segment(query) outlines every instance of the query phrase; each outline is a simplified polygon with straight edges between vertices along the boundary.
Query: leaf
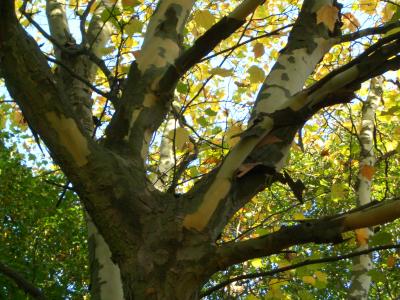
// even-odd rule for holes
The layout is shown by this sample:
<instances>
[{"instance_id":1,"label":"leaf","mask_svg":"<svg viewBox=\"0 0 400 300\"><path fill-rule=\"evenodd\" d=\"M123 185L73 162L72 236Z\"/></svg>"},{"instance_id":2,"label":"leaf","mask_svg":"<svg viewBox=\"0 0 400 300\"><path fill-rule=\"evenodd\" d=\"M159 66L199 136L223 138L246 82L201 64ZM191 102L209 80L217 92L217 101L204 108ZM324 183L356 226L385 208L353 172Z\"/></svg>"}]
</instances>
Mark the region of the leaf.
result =
<instances>
[{"instance_id":1,"label":"leaf","mask_svg":"<svg viewBox=\"0 0 400 300\"><path fill-rule=\"evenodd\" d=\"M265 78L265 74L263 70L260 68L254 65L247 70L248 74L249 72L250 77L249 79L251 83L259 83L263 82Z\"/></svg>"},{"instance_id":2,"label":"leaf","mask_svg":"<svg viewBox=\"0 0 400 300\"><path fill-rule=\"evenodd\" d=\"M380 245L387 244L391 243L393 238L391 234L387 232L383 231L379 231L379 232L373 235L370 240L370 244L371 246L375 246Z\"/></svg>"},{"instance_id":3,"label":"leaf","mask_svg":"<svg viewBox=\"0 0 400 300\"><path fill-rule=\"evenodd\" d=\"M207 108L204 112L209 116L216 116L217 114L218 113L210 108Z\"/></svg>"},{"instance_id":4,"label":"leaf","mask_svg":"<svg viewBox=\"0 0 400 300\"><path fill-rule=\"evenodd\" d=\"M189 142L189 133L185 128L181 127L175 129L175 147L178 149L182 149L184 145L188 142Z\"/></svg>"},{"instance_id":5,"label":"leaf","mask_svg":"<svg viewBox=\"0 0 400 300\"><path fill-rule=\"evenodd\" d=\"M124 29L128 35L132 35L135 33L140 33L142 32L143 24L140 20L136 19L131 19L129 23L125 25Z\"/></svg>"},{"instance_id":6,"label":"leaf","mask_svg":"<svg viewBox=\"0 0 400 300\"><path fill-rule=\"evenodd\" d=\"M387 267L389 268L393 268L395 266L397 258L392 255L390 255L389 257L388 255L387 262Z\"/></svg>"},{"instance_id":7,"label":"leaf","mask_svg":"<svg viewBox=\"0 0 400 300\"><path fill-rule=\"evenodd\" d=\"M315 274L315 275L318 281L319 280L321 282L326 284L328 282L327 278L328 280L328 276L327 274L320 271L316 271Z\"/></svg>"},{"instance_id":8,"label":"leaf","mask_svg":"<svg viewBox=\"0 0 400 300\"><path fill-rule=\"evenodd\" d=\"M303 213L298 212L293 215L293 220L304 220L306 219Z\"/></svg>"},{"instance_id":9,"label":"leaf","mask_svg":"<svg viewBox=\"0 0 400 300\"><path fill-rule=\"evenodd\" d=\"M207 30L215 23L215 18L211 13L209 10L198 10L194 15L194 20L198 26L199 26Z\"/></svg>"},{"instance_id":10,"label":"leaf","mask_svg":"<svg viewBox=\"0 0 400 300\"><path fill-rule=\"evenodd\" d=\"M364 12L370 15L374 15L375 14L375 10L376 8L377 2L373 0L360 0L359 5L360 5L360 9Z\"/></svg>"},{"instance_id":11,"label":"leaf","mask_svg":"<svg viewBox=\"0 0 400 300\"><path fill-rule=\"evenodd\" d=\"M367 245L368 244L368 240L370 235L370 230L367 228L360 228L355 230L356 240L359 246Z\"/></svg>"},{"instance_id":12,"label":"leaf","mask_svg":"<svg viewBox=\"0 0 400 300\"><path fill-rule=\"evenodd\" d=\"M363 165L360 172L362 176L366 178L367 180L371 181L375 172L375 168L373 166L367 165Z\"/></svg>"},{"instance_id":13,"label":"leaf","mask_svg":"<svg viewBox=\"0 0 400 300\"><path fill-rule=\"evenodd\" d=\"M262 260L261 258L257 258L252 260L251 261L251 265L256 268L261 268L263 264L262 265Z\"/></svg>"},{"instance_id":14,"label":"leaf","mask_svg":"<svg viewBox=\"0 0 400 300\"><path fill-rule=\"evenodd\" d=\"M199 123L197 124L199 124L204 127L208 126L209 124L209 123L205 117L204 116L200 116L200 117L195 120Z\"/></svg>"},{"instance_id":15,"label":"leaf","mask_svg":"<svg viewBox=\"0 0 400 300\"><path fill-rule=\"evenodd\" d=\"M320 8L316 13L317 17L317 24L323 23L332 33L334 30L335 24L338 19L338 13L339 11L337 7L329 4L326 4Z\"/></svg>"},{"instance_id":16,"label":"leaf","mask_svg":"<svg viewBox=\"0 0 400 300\"><path fill-rule=\"evenodd\" d=\"M214 75L218 75L222 77L227 77L232 75L233 73L233 69L226 69L218 67L209 71L209 73Z\"/></svg>"},{"instance_id":17,"label":"leaf","mask_svg":"<svg viewBox=\"0 0 400 300\"><path fill-rule=\"evenodd\" d=\"M381 13L382 17L382 21L385 22L386 22L390 21L396 11L396 6L390 3L386 3L386 4Z\"/></svg>"},{"instance_id":18,"label":"leaf","mask_svg":"<svg viewBox=\"0 0 400 300\"><path fill-rule=\"evenodd\" d=\"M255 55L255 58L261 57L265 52L264 45L261 43L256 43L253 47L253 51Z\"/></svg>"},{"instance_id":19,"label":"leaf","mask_svg":"<svg viewBox=\"0 0 400 300\"><path fill-rule=\"evenodd\" d=\"M372 277L370 278L375 282L384 282L386 279L385 274L382 272L376 269L371 269L373 270L368 271L368 275Z\"/></svg>"},{"instance_id":20,"label":"leaf","mask_svg":"<svg viewBox=\"0 0 400 300\"><path fill-rule=\"evenodd\" d=\"M298 293L299 299L304 300L314 300L315 298L313 294L312 294L306 290L302 290L298 291Z\"/></svg>"},{"instance_id":21,"label":"leaf","mask_svg":"<svg viewBox=\"0 0 400 300\"><path fill-rule=\"evenodd\" d=\"M177 92L182 93L180 94L185 94L189 91L189 87L188 84L184 84L186 83L179 82L177 85L177 89L176 87Z\"/></svg>"},{"instance_id":22,"label":"leaf","mask_svg":"<svg viewBox=\"0 0 400 300\"><path fill-rule=\"evenodd\" d=\"M141 2L137 0L122 0L122 6L125 8L133 7L138 5L142 3Z\"/></svg>"},{"instance_id":23,"label":"leaf","mask_svg":"<svg viewBox=\"0 0 400 300\"><path fill-rule=\"evenodd\" d=\"M315 285L316 281L316 280L313 276L307 275L308 276L303 276L302 279L303 282L306 283L313 285Z\"/></svg>"},{"instance_id":24,"label":"leaf","mask_svg":"<svg viewBox=\"0 0 400 300\"><path fill-rule=\"evenodd\" d=\"M331 187L331 199L335 201L336 199L336 201L343 198L345 194L344 191L344 185L339 183L334 183Z\"/></svg>"},{"instance_id":25,"label":"leaf","mask_svg":"<svg viewBox=\"0 0 400 300\"><path fill-rule=\"evenodd\" d=\"M360 26L360 24L357 18L351 13L344 13L342 16L343 27L350 30L352 32L357 31Z\"/></svg>"}]
</instances>

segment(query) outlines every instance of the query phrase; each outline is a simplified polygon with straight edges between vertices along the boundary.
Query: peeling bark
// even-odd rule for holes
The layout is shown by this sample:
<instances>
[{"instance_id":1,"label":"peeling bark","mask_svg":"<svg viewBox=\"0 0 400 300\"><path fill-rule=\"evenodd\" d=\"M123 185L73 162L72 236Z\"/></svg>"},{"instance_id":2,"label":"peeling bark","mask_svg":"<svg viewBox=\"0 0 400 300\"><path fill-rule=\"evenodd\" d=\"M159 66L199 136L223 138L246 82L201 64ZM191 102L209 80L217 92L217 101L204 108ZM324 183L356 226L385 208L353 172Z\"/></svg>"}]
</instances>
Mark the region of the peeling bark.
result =
<instances>
[{"instance_id":1,"label":"peeling bark","mask_svg":"<svg viewBox=\"0 0 400 300\"><path fill-rule=\"evenodd\" d=\"M150 139L162 123L169 112L176 81L191 67L243 24L245 19L262 2L255 0L246 0L230 14L218 22L187 50L183 51L181 45L183 30L193 4L193 0L161 0L149 23L140 58L131 65L121 98L107 130L105 140L98 144L91 137L93 127L91 116L92 102L90 90L60 67L53 73L35 41L20 26L15 15L14 0L2 0L0 4L0 66L9 92L18 103L30 125L41 137L48 147L52 156L73 184L90 218L88 222L91 248L95 248L91 261L94 299L198 299L201 287L213 273L249 259L276 253L289 246L307 243L334 243L342 241L340 233L391 221L400 217L400 201L384 202L336 216L328 217L285 228L271 234L247 241L217 246L215 241L233 214L247 203L252 197L274 181L274 176L285 163L293 139L299 127L322 107L348 101L362 82L386 71L400 68L398 53L400 34L395 34L382 38L350 63L336 70L309 88L303 89L306 81L326 52L337 39L323 23L316 24L315 12L325 4L337 5L329 0L306 0L286 46L260 90L248 129L241 135L241 139L219 166L198 182L188 193L178 196L147 180L145 166ZM108 40L111 30L99 17L101 6L91 20L83 45L72 45L87 47L99 58L99 50ZM81 53L60 50L55 48L57 58L90 83L94 80L95 68L92 61ZM57 0L48 0L48 13L51 33L60 44L66 43L68 33L63 7ZM161 146L162 160L159 169L162 174L172 167L171 145L164 140ZM257 165L246 172L242 171L245 164Z\"/></svg>"}]
</instances>

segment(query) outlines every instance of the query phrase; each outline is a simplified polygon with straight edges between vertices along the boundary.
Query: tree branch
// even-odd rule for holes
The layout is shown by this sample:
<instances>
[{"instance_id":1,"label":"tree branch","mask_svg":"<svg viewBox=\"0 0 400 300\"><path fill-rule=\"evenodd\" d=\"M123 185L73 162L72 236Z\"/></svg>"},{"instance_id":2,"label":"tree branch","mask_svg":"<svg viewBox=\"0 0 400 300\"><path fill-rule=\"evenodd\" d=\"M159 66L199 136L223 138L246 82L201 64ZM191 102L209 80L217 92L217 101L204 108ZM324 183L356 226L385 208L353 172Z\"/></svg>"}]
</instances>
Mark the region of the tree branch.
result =
<instances>
[{"instance_id":1,"label":"tree branch","mask_svg":"<svg viewBox=\"0 0 400 300\"><path fill-rule=\"evenodd\" d=\"M232 11L228 16L224 17L209 29L199 38L195 41L194 45L182 53L177 59L173 67L176 68L177 75L180 77L209 53L222 41L230 36L245 23L247 17L260 5L265 1L263 0L244 0L241 4Z\"/></svg>"},{"instance_id":2,"label":"tree branch","mask_svg":"<svg viewBox=\"0 0 400 300\"><path fill-rule=\"evenodd\" d=\"M342 43L356 40L357 39L371 35L384 34L388 32L393 29L398 28L400 25L400 21L396 21L392 22L389 22L378 27L367 28L362 30L356 31L356 32L340 36L337 41L338 43Z\"/></svg>"},{"instance_id":3,"label":"tree branch","mask_svg":"<svg viewBox=\"0 0 400 300\"><path fill-rule=\"evenodd\" d=\"M224 244L216 248L215 256L213 260L218 270L223 270L230 266L250 259L274 254L293 245L298 245L308 243L338 243L343 242L342 233L360 228L373 226L390 222L400 217L400 200L375 203L375 205L370 205L363 207L356 211L342 214L335 216L324 217L316 220L306 220L298 225L287 227L283 227L279 230L275 232L261 237L240 242L233 242Z\"/></svg>"},{"instance_id":4,"label":"tree branch","mask_svg":"<svg viewBox=\"0 0 400 300\"><path fill-rule=\"evenodd\" d=\"M361 251L357 251L343 255L328 257L317 259L307 259L301 262L290 265L272 270L268 271L248 274L239 275L224 281L218 284L203 292L200 296L203 297L207 296L220 289L234 282L245 279L254 279L252 278L271 276L301 267L309 265L334 262L347 259L377 251L381 250L396 249L400 249L400 244L390 245L378 246L367 249Z\"/></svg>"},{"instance_id":5,"label":"tree branch","mask_svg":"<svg viewBox=\"0 0 400 300\"><path fill-rule=\"evenodd\" d=\"M74 41L69 29L67 17L66 18L65 5L66 7L65 1L53 0L46 0L46 13L50 31L53 42L58 42L54 46L57 59L61 59L61 49L57 45L65 46L65 45ZM46 34L46 37L50 38L44 30L40 30L42 34ZM32 24L33 19L29 16L29 20ZM41 29L39 25L35 24L36 28ZM28 14L24 11L24 15L27 16Z\"/></svg>"},{"instance_id":6,"label":"tree branch","mask_svg":"<svg viewBox=\"0 0 400 300\"><path fill-rule=\"evenodd\" d=\"M12 268L1 262L0 263L0 272L2 273L11 279L18 287L31 296L36 299L40 299L44 300L46 298L45 297L41 289L38 288L30 282L22 275L17 271Z\"/></svg>"},{"instance_id":7,"label":"tree branch","mask_svg":"<svg viewBox=\"0 0 400 300\"><path fill-rule=\"evenodd\" d=\"M106 144L108 148L116 149L125 156L133 158L141 158L143 165L147 158L151 137L162 123L169 110L174 88L177 82L175 77L166 76L167 71L179 55L181 48L181 37L191 9L195 0L174 0L170 1L160 0L154 13L149 22L139 57L131 66L122 96L121 102L106 131Z\"/></svg>"},{"instance_id":8,"label":"tree branch","mask_svg":"<svg viewBox=\"0 0 400 300\"><path fill-rule=\"evenodd\" d=\"M256 193L271 182L271 178L265 178L266 170L272 175L283 167L291 144L292 139L305 120L292 119L286 114L280 114L281 109L289 104L292 96L302 89L307 79L324 55L333 44L334 40L329 29L316 24L315 11L330 1L320 0L317 5L312 1L305 1L298 18L288 38L288 42L261 88L256 100L250 123L248 129L241 134L241 139L230 152L216 172L215 177L201 180L195 189L202 185L201 189L205 189L202 197L193 197L188 203L189 213L185 216L184 223L185 228L202 231L209 227L216 238L237 208L241 208ZM258 179L248 184L256 189L240 191L235 187L237 178L243 177L244 173L240 168L250 170L249 164L258 165L265 167ZM248 160L249 156L256 147L259 151ZM296 126L283 125L289 120ZM244 195L238 199L238 194ZM193 206L198 207L193 212ZM264 151L267 146L269 151ZM244 197L247 191L248 197Z\"/></svg>"}]
</instances>

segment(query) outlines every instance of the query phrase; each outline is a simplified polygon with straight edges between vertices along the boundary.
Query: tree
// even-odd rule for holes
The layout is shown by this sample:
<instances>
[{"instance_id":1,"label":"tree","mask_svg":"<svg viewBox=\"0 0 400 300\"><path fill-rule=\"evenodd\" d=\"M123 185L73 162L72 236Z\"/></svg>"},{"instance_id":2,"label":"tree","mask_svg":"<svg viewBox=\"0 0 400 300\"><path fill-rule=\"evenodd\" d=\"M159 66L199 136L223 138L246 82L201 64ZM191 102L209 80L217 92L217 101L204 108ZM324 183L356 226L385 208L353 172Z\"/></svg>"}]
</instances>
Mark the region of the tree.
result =
<instances>
[{"instance_id":1,"label":"tree","mask_svg":"<svg viewBox=\"0 0 400 300\"><path fill-rule=\"evenodd\" d=\"M312 243L318 245L343 243L345 233L394 221L400 216L400 203L391 185L399 184L387 174L397 172L388 162L380 174L379 200L355 209L347 202L338 202L352 187L352 161L341 167L335 166L336 158L329 161L333 174L321 168L318 179L292 179L291 170L313 172L320 160L303 149L312 143L311 136L317 134L321 118L332 117L323 124L342 126L348 131L340 142L352 146L352 138L358 135L353 122L361 103L352 99L363 99L362 83L383 74L387 75L386 98L392 97L387 115L394 116L397 108L395 90L399 84L392 72L400 68L397 4L360 1L365 26L341 4L328 0L306 0L302 3L251 1L214 3L185 0L160 0L156 7L145 1L69 1L69 9L62 0L24 1L2 0L0 4L0 68L6 87L38 141L39 137L72 185L84 207L89 235L92 299L199 299L203 286L213 274L255 259L285 253L289 256L302 245ZM319 139L332 145L319 153L323 160L337 146L334 138L326 136ZM381 135L382 161L397 155L385 148L387 140ZM267 187L278 200L257 202ZM225 93L220 87L229 84L229 78L234 78L234 92ZM279 209L290 211L291 220L275 220L274 215L283 216ZM330 187L330 201L321 200L324 184ZM279 298L281 292L270 283L269 296ZM50 34L40 26L45 9ZM365 18L382 10L384 15L378 21ZM281 227L267 227L268 213ZM242 226L243 217L250 210L253 221ZM80 25L69 27L68 18L72 13ZM47 41L40 45L32 36L40 33ZM363 174L371 179L376 168L370 166ZM348 186L340 181L341 168L347 174ZM313 284L316 280L314 276L302 276L305 283ZM385 134L392 134L395 123L384 126ZM323 283L325 273L313 274ZM266 53L265 68L258 60ZM368 251L398 247L385 245ZM287 165L289 153L294 146L291 163ZM349 107L350 113L343 113L338 108ZM77 42L77 26L82 40ZM222 67L229 62L233 68Z\"/></svg>"},{"instance_id":2,"label":"tree","mask_svg":"<svg viewBox=\"0 0 400 300\"><path fill-rule=\"evenodd\" d=\"M20 286L21 290L15 288L15 284L8 278L0 278L0 298L5 299L26 299L24 291L39 297L46 291L46 297L53 299L63 299L80 296L87 290L88 271L86 266L86 245L82 242L86 236L86 229L83 222L81 209L78 201L72 197L72 191L66 191L66 203L58 208L54 205L59 189L58 184L62 184L62 178L54 173L42 174L34 176L29 168L21 164L21 157L16 152L16 147L5 148L0 139L0 217L2 221L0 225L0 272L7 274ZM40 284L40 290L36 285Z\"/></svg>"}]
</instances>

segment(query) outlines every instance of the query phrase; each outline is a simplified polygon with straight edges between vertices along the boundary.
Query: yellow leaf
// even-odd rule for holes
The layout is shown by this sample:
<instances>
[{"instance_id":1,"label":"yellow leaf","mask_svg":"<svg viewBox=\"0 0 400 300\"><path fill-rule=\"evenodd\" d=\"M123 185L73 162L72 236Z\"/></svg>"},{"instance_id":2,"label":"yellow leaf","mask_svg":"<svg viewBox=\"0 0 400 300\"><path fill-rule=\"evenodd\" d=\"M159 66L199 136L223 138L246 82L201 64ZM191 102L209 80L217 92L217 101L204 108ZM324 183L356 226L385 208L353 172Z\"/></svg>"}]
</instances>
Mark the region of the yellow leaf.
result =
<instances>
[{"instance_id":1,"label":"yellow leaf","mask_svg":"<svg viewBox=\"0 0 400 300\"><path fill-rule=\"evenodd\" d=\"M323 23L331 32L333 32L335 25L336 21L338 18L338 13L339 11L337 7L329 4L326 4L319 9L316 14L317 16L317 24Z\"/></svg>"},{"instance_id":2,"label":"yellow leaf","mask_svg":"<svg viewBox=\"0 0 400 300\"><path fill-rule=\"evenodd\" d=\"M264 47L264 45L260 43L256 43L253 47L253 53L254 51L255 58L261 57L265 52Z\"/></svg>"},{"instance_id":3,"label":"yellow leaf","mask_svg":"<svg viewBox=\"0 0 400 300\"><path fill-rule=\"evenodd\" d=\"M331 199L334 201L336 201L344 197L345 192L344 189L344 185L339 183L334 183L331 187Z\"/></svg>"},{"instance_id":4,"label":"yellow leaf","mask_svg":"<svg viewBox=\"0 0 400 300\"><path fill-rule=\"evenodd\" d=\"M313 285L315 285L316 281L316 279L312 276L303 276L302 279L303 282L306 283Z\"/></svg>"},{"instance_id":5,"label":"yellow leaf","mask_svg":"<svg viewBox=\"0 0 400 300\"><path fill-rule=\"evenodd\" d=\"M316 277L320 282L327 283L328 274L327 276L327 274L320 271L316 271L315 274Z\"/></svg>"},{"instance_id":6,"label":"yellow leaf","mask_svg":"<svg viewBox=\"0 0 400 300\"><path fill-rule=\"evenodd\" d=\"M70 0L69 2L69 6L72 10L73 9L77 7L77 1L75 0Z\"/></svg>"},{"instance_id":7,"label":"yellow leaf","mask_svg":"<svg viewBox=\"0 0 400 300\"><path fill-rule=\"evenodd\" d=\"M262 262L261 258L259 258L251 260L251 265L256 268L261 268L262 266Z\"/></svg>"},{"instance_id":8,"label":"yellow leaf","mask_svg":"<svg viewBox=\"0 0 400 300\"><path fill-rule=\"evenodd\" d=\"M375 172L375 168L373 166L365 165L361 167L361 172L360 170L361 175L367 179L367 180L371 181Z\"/></svg>"},{"instance_id":9,"label":"yellow leaf","mask_svg":"<svg viewBox=\"0 0 400 300\"><path fill-rule=\"evenodd\" d=\"M211 13L210 11L206 10L198 10L194 15L194 20L198 26L199 26L207 30L208 29L215 23L215 18Z\"/></svg>"},{"instance_id":10,"label":"yellow leaf","mask_svg":"<svg viewBox=\"0 0 400 300\"><path fill-rule=\"evenodd\" d=\"M265 77L265 75L264 71L260 68L254 65L248 69L249 76L251 77L249 79L251 83L259 83L264 81Z\"/></svg>"},{"instance_id":11,"label":"yellow leaf","mask_svg":"<svg viewBox=\"0 0 400 300\"><path fill-rule=\"evenodd\" d=\"M304 220L305 218L304 214L302 213L298 213L300 212L296 213L293 215L293 220Z\"/></svg>"},{"instance_id":12,"label":"yellow leaf","mask_svg":"<svg viewBox=\"0 0 400 300\"><path fill-rule=\"evenodd\" d=\"M281 286L286 284L289 282L286 280L284 280L276 278L272 278L269 282L269 285L271 289L277 289Z\"/></svg>"},{"instance_id":13,"label":"yellow leaf","mask_svg":"<svg viewBox=\"0 0 400 300\"><path fill-rule=\"evenodd\" d=\"M370 232L368 228L360 228L355 230L356 238L356 242L357 240L358 245L362 246L367 244L368 243L369 235Z\"/></svg>"},{"instance_id":14,"label":"yellow leaf","mask_svg":"<svg viewBox=\"0 0 400 300\"><path fill-rule=\"evenodd\" d=\"M209 73L214 75L218 75L222 77L227 77L232 75L233 73L233 69L226 69L218 67L209 71Z\"/></svg>"},{"instance_id":15,"label":"yellow leaf","mask_svg":"<svg viewBox=\"0 0 400 300\"><path fill-rule=\"evenodd\" d=\"M360 24L358 20L353 14L349 13L344 13L342 16L343 27L348 29L352 32L357 31L360 26Z\"/></svg>"},{"instance_id":16,"label":"yellow leaf","mask_svg":"<svg viewBox=\"0 0 400 300\"><path fill-rule=\"evenodd\" d=\"M382 17L382 21L385 22L386 22L390 21L393 15L396 10L396 6L390 3L387 3L383 9L381 13Z\"/></svg>"},{"instance_id":17,"label":"yellow leaf","mask_svg":"<svg viewBox=\"0 0 400 300\"><path fill-rule=\"evenodd\" d=\"M360 0L359 5L360 5L360 9L366 13L370 15L374 15L375 14L375 10L377 5L377 1L371 0Z\"/></svg>"}]
</instances>

